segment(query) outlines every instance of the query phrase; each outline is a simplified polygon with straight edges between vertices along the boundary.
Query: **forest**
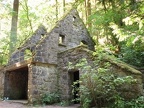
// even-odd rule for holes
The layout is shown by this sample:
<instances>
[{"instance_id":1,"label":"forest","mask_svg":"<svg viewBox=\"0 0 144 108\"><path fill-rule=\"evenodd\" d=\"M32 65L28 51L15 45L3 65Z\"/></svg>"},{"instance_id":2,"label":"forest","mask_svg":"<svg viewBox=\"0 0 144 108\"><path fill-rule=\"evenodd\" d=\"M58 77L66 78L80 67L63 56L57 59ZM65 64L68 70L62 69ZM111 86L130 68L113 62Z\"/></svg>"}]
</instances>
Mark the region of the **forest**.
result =
<instances>
[{"instance_id":1,"label":"forest","mask_svg":"<svg viewBox=\"0 0 144 108\"><path fill-rule=\"evenodd\" d=\"M77 10L89 33L95 44L95 54L99 54L101 55L96 62L96 66L93 68L90 66L88 66L88 62L84 59L79 63L75 65L81 68L79 69L89 71L81 77L78 83L74 82L73 86L76 84L81 84L80 88L81 96L79 101L81 102L83 106L82 108L90 108L90 106L96 106L100 107L104 104L107 105L112 104L113 107L110 106L110 108L143 108L144 106L144 96L138 97L140 98L130 100L126 100L120 95L118 91L120 86L126 87L132 84L132 87L137 84L136 80L131 76L119 77L115 76L113 73L109 73L111 66L109 62L102 62L100 58L102 58L102 54L113 57L111 61L121 64L117 61L124 61L121 63L125 63L127 67L134 67L136 72L138 71L136 69L144 69L144 0L0 0L0 44L0 67L6 66L8 62L11 55L14 51L19 49L34 33L40 25L44 25L48 31L52 29L59 20L69 12L73 8ZM48 102L49 100L53 103L57 99L58 95L54 93L43 96L42 102ZM65 102L61 102L62 105L67 103ZM84 86L81 83L83 80ZM142 73L139 73L141 76L142 77ZM143 87L142 83L140 86ZM133 75L137 73L132 73ZM137 86L134 88L138 88Z\"/></svg>"},{"instance_id":2,"label":"forest","mask_svg":"<svg viewBox=\"0 0 144 108\"><path fill-rule=\"evenodd\" d=\"M41 24L45 25L49 30L53 27L58 20L72 8L77 8L80 15L91 35L96 44L95 48L100 51L103 51L109 54L115 55L119 59L127 63L136 67L143 67L144 63L144 36L143 38L144 32L144 4L143 0L45 0L41 1L37 0L34 2L31 0L10 0L6 1L2 0L0 2L0 7L1 11L0 16L0 61L1 65L5 65L7 62L11 53L16 49L20 47L25 41L27 39L31 36L38 27Z\"/></svg>"}]
</instances>

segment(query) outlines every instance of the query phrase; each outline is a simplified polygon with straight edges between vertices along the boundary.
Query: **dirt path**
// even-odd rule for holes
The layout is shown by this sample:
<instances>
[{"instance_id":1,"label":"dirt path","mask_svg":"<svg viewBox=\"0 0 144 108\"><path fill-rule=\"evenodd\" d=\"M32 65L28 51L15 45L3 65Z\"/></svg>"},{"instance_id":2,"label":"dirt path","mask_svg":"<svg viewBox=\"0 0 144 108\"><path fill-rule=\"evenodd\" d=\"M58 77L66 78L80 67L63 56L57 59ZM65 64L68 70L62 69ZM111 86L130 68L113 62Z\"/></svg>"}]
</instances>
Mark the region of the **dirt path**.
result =
<instances>
[{"instance_id":1,"label":"dirt path","mask_svg":"<svg viewBox=\"0 0 144 108\"><path fill-rule=\"evenodd\" d=\"M43 106L32 106L21 103L17 102L7 101L0 101L0 108L77 108L80 106L78 104L72 105L74 106L64 107L55 105Z\"/></svg>"}]
</instances>

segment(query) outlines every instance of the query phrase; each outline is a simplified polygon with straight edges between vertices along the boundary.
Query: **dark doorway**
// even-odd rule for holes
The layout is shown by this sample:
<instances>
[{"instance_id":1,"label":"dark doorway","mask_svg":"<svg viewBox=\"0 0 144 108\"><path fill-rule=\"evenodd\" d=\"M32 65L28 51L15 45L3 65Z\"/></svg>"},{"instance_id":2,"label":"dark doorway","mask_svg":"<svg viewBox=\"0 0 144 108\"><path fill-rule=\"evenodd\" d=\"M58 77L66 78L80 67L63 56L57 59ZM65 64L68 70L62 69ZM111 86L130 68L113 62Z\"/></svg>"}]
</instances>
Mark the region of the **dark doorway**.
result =
<instances>
[{"instance_id":1,"label":"dark doorway","mask_svg":"<svg viewBox=\"0 0 144 108\"><path fill-rule=\"evenodd\" d=\"M5 75L5 79L4 92L4 97L5 97L11 100L26 100L27 98L27 96L28 92L27 94L28 88L28 67L25 67L11 71L7 71Z\"/></svg>"},{"instance_id":2,"label":"dark doorway","mask_svg":"<svg viewBox=\"0 0 144 108\"><path fill-rule=\"evenodd\" d=\"M79 82L78 84L79 76L79 71L70 71L71 87L73 85L72 91L74 92L72 92L73 96L74 104L76 104L80 102L77 100L79 97L79 85L80 87ZM77 82L77 83L74 84L74 82Z\"/></svg>"}]
</instances>

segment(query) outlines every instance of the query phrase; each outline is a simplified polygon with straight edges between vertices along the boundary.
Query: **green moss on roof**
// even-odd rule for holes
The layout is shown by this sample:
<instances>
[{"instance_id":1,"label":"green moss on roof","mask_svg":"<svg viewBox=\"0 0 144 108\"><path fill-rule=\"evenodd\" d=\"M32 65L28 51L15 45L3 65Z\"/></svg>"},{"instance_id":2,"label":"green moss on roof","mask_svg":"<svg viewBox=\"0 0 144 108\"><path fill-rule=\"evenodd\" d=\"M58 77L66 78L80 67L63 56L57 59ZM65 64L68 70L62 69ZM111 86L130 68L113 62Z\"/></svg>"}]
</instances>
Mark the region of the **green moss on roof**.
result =
<instances>
[{"instance_id":1,"label":"green moss on roof","mask_svg":"<svg viewBox=\"0 0 144 108\"><path fill-rule=\"evenodd\" d=\"M142 75L142 73L129 65L124 62L121 61L116 58L116 57L104 54L102 55L104 60L108 61L113 64L117 65L117 66L130 72L133 74L138 74Z\"/></svg>"},{"instance_id":2,"label":"green moss on roof","mask_svg":"<svg viewBox=\"0 0 144 108\"><path fill-rule=\"evenodd\" d=\"M104 54L101 54L103 60L110 62L110 63L115 65L121 68L122 69L123 69L133 74L137 74L142 75L142 73L131 66L125 63L126 62L122 62L122 61L117 59L116 57L109 55L102 53ZM61 54L66 53L70 53L76 50L83 51L87 52L87 53L91 55L89 56L93 56L93 54L94 52L88 49L87 46L83 45L81 45L74 48L70 49L69 49L63 52L58 53ZM96 58L93 60L97 60L97 56L93 57Z\"/></svg>"}]
</instances>

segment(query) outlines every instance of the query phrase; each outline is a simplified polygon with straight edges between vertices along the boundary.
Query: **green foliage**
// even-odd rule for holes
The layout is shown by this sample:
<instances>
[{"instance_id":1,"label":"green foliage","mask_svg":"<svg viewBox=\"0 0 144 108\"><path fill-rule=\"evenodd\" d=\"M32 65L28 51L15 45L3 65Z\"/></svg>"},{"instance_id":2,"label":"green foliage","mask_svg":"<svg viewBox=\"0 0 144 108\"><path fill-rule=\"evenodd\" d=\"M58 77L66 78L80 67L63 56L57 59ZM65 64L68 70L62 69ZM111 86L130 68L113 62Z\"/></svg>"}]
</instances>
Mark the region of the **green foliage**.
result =
<instances>
[{"instance_id":1,"label":"green foliage","mask_svg":"<svg viewBox=\"0 0 144 108\"><path fill-rule=\"evenodd\" d=\"M9 42L8 38L2 38L0 41L1 44L0 49L0 65L5 65L7 63L9 55L9 49L8 51L9 46ZM6 44L7 44L7 45L6 46Z\"/></svg>"},{"instance_id":2,"label":"green foliage","mask_svg":"<svg viewBox=\"0 0 144 108\"><path fill-rule=\"evenodd\" d=\"M131 101L123 100L125 99L119 96L117 96L115 102L109 106L111 107L109 108L144 108L144 96L141 96L135 99L129 100Z\"/></svg>"},{"instance_id":3,"label":"green foliage","mask_svg":"<svg viewBox=\"0 0 144 108\"><path fill-rule=\"evenodd\" d=\"M91 6L87 9L86 4L87 0L73 0L65 1L65 6L63 6L63 2L59 0L57 5L51 0L42 0L44 1L36 0L35 0L34 4L32 0L22 0L24 1L20 1L19 15L18 28L18 37L17 42L18 40L16 47L19 47L21 45L28 39L41 23L46 26L47 29L49 30L54 26L56 21L57 21L56 16L56 6L58 6L58 20L65 13L73 6L75 8L78 6L79 11L80 15L86 24L91 24L91 35L96 43L97 45L101 44L100 40L102 39L104 40L102 48L107 49L108 49L113 53L119 57L124 61L131 64L139 67L143 66L143 54L144 48L143 50L144 42L143 36L144 32L144 20L143 16L144 12L144 4L143 0L96 0L98 1L92 0L88 0L91 2ZM9 39L11 21L12 7L12 1L1 1L0 4L0 10L1 8L0 17L1 27L0 31L2 36L7 38L8 42L5 42L0 48L1 51L0 60L2 64L6 64L7 62L8 57L7 53L9 52L7 47L9 43ZM136 46L138 50L134 50L136 49L131 47L135 46L135 44L136 40L142 40L140 44ZM91 11L91 15L89 17L87 11L85 10L90 10ZM118 46L119 48L118 54L115 54ZM6 52L6 56L2 54ZM133 62L136 61L135 63Z\"/></svg>"},{"instance_id":4,"label":"green foliage","mask_svg":"<svg viewBox=\"0 0 144 108\"><path fill-rule=\"evenodd\" d=\"M144 108L144 96L141 96L137 98L130 101L126 101L125 103L125 107L128 108Z\"/></svg>"},{"instance_id":5,"label":"green foliage","mask_svg":"<svg viewBox=\"0 0 144 108\"><path fill-rule=\"evenodd\" d=\"M129 64L136 66L141 67L144 65L143 61L144 43L143 32L144 34L144 20L143 16L144 12L144 4L143 0L139 1L123 0L114 0L116 1L108 0L100 0L95 3L97 3L96 7L98 8L92 8L92 14L89 21L91 22L93 26L92 31L93 38L97 44L98 45L102 45L103 49L107 51L106 49L109 49L109 53L110 52ZM111 47L114 47L114 49L111 49ZM103 40L103 42L100 41Z\"/></svg>"},{"instance_id":6,"label":"green foliage","mask_svg":"<svg viewBox=\"0 0 144 108\"><path fill-rule=\"evenodd\" d=\"M64 100L60 102L60 105L65 107L70 105L71 102L67 100Z\"/></svg>"},{"instance_id":7,"label":"green foliage","mask_svg":"<svg viewBox=\"0 0 144 108\"><path fill-rule=\"evenodd\" d=\"M122 46L121 53L119 54L119 58L123 61L131 65L139 67L143 67L144 65L144 52L143 43L142 43L139 41L138 41L134 44L132 44L126 47L124 46L123 48Z\"/></svg>"},{"instance_id":8,"label":"green foliage","mask_svg":"<svg viewBox=\"0 0 144 108\"><path fill-rule=\"evenodd\" d=\"M26 49L25 51L25 55L24 60L26 60L32 57L32 52L30 50Z\"/></svg>"},{"instance_id":9,"label":"green foliage","mask_svg":"<svg viewBox=\"0 0 144 108\"><path fill-rule=\"evenodd\" d=\"M111 69L111 65L109 62L105 62L105 64L102 60L98 60L98 62L95 62L95 65L93 65L98 67L91 67L87 61L86 59L81 59L79 63L75 65L78 68L83 72L83 74L80 79L79 82L75 82L74 85L77 83L80 83L80 85L79 89L80 99L78 99L81 103L83 108L88 108L91 106L103 107L106 106L110 105L112 102L112 104L121 105L120 103L122 103L121 101L123 100L119 99L121 95L121 91L118 90L118 88L119 88L126 84L131 84L136 83L136 80L132 77L130 76L120 77L114 74Z\"/></svg>"},{"instance_id":10,"label":"green foliage","mask_svg":"<svg viewBox=\"0 0 144 108\"><path fill-rule=\"evenodd\" d=\"M57 103L60 101L60 97L58 93L47 93L43 95L42 98L42 103L44 104L48 104L48 105L52 104Z\"/></svg>"}]
</instances>

